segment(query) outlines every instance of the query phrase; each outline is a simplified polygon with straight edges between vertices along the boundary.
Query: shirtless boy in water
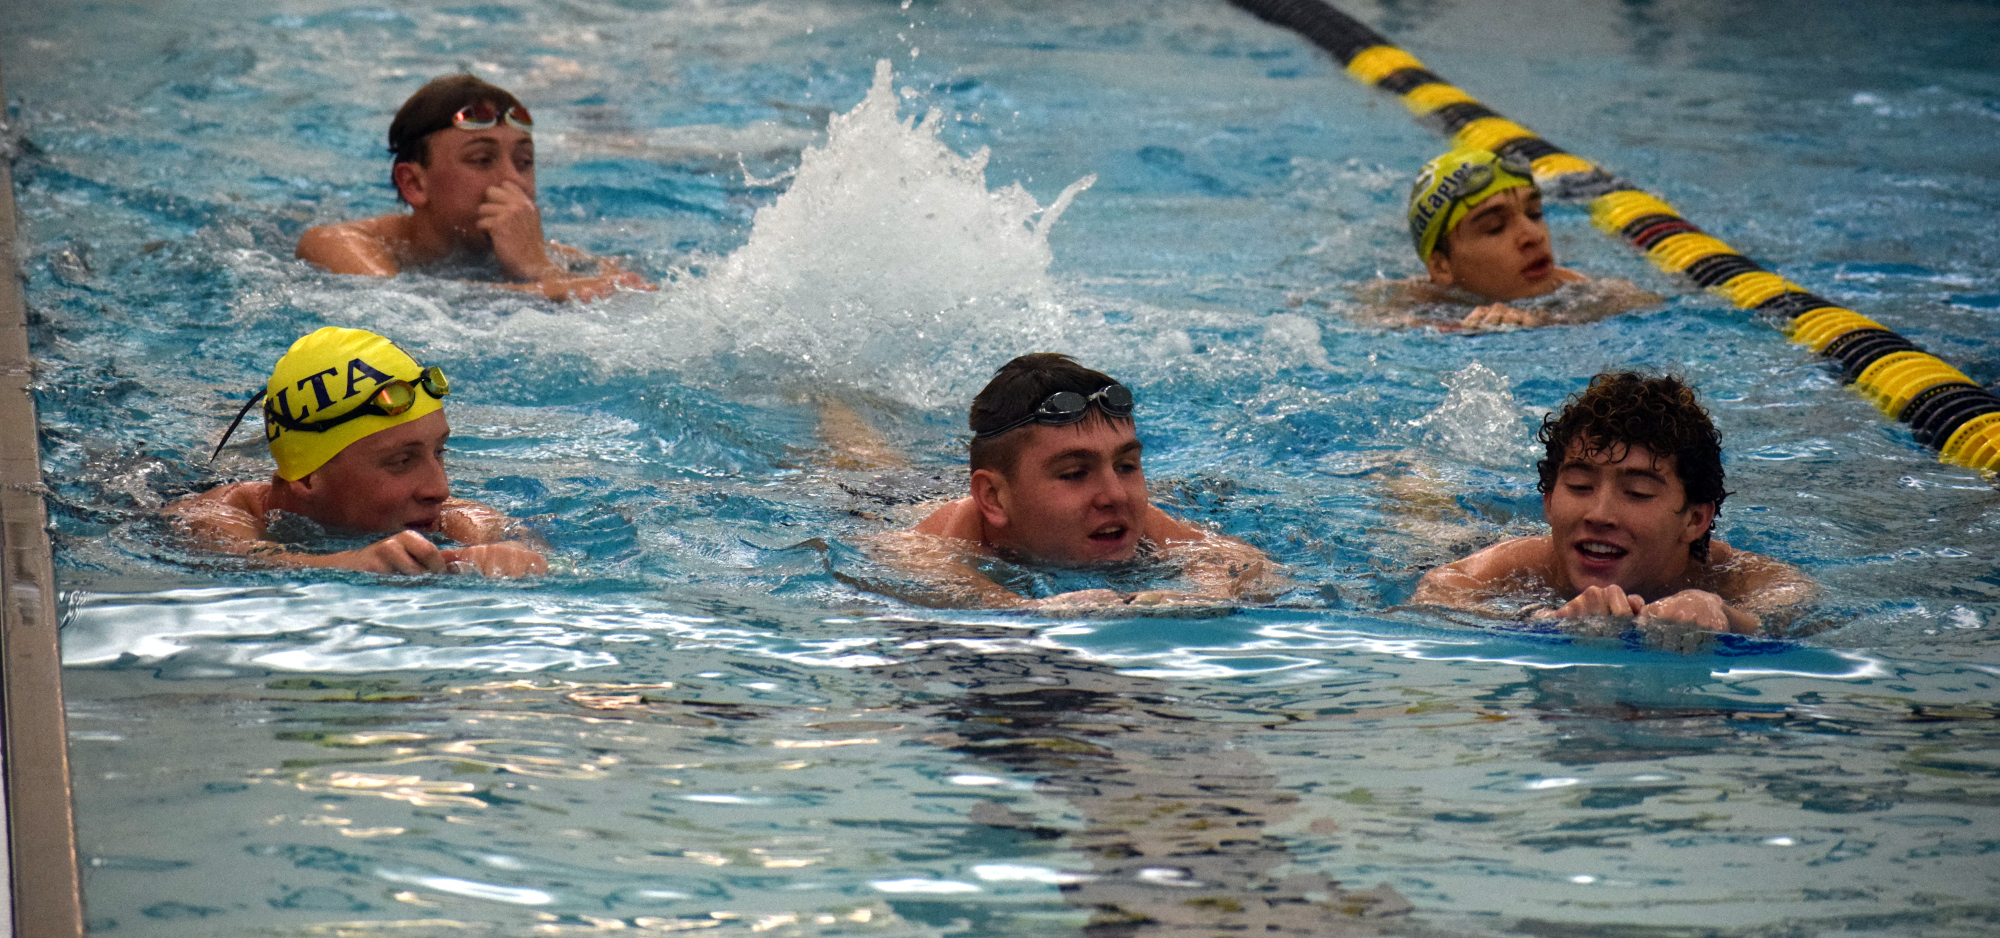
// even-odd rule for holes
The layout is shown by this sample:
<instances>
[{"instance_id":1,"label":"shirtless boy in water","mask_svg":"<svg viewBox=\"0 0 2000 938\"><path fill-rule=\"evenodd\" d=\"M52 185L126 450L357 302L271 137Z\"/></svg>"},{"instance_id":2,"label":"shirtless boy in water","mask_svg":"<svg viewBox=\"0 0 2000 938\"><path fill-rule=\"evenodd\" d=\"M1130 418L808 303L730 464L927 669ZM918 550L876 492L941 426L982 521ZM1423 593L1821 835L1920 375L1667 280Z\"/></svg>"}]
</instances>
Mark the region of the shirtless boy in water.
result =
<instances>
[{"instance_id":1,"label":"shirtless boy in water","mask_svg":"<svg viewBox=\"0 0 2000 938\"><path fill-rule=\"evenodd\" d=\"M1594 376L1588 388L1545 422L1540 434L1547 456L1537 464L1550 534L1511 539L1429 572L1421 581L1413 601L1483 611L1491 600L1548 591L1563 602L1538 616L1688 623L1715 632L1758 633L1770 619L1788 615L1817 592L1814 583L1795 567L1713 540L1713 522L1726 496L1719 435L1691 389L1674 378L1611 372Z\"/></svg>"},{"instance_id":2,"label":"shirtless boy in water","mask_svg":"<svg viewBox=\"0 0 2000 938\"><path fill-rule=\"evenodd\" d=\"M1659 302L1661 298L1623 280L1593 280L1555 263L1539 191L1526 164L1480 149L1450 150L1426 164L1413 185L1409 203L1409 227L1418 256L1426 268L1426 277L1387 284L1382 296L1372 297L1387 313L1405 315L1411 325L1437 325L1414 314L1419 306L1483 301L1461 319L1444 324L1464 328L1543 325L1594 320ZM1569 283L1587 292L1565 308L1513 303L1550 295Z\"/></svg>"},{"instance_id":3,"label":"shirtless boy in water","mask_svg":"<svg viewBox=\"0 0 2000 938\"><path fill-rule=\"evenodd\" d=\"M300 239L296 256L335 273L390 277L405 268L455 260L496 265L506 288L541 294L552 300L588 301L611 295L618 288L655 289L615 263L545 239L536 202L534 145L530 112L510 93L467 74L433 79L404 103L388 130L389 149L394 155L392 181L411 212L310 228Z\"/></svg>"},{"instance_id":4,"label":"shirtless boy in water","mask_svg":"<svg viewBox=\"0 0 2000 938\"><path fill-rule=\"evenodd\" d=\"M269 480L229 484L176 502L166 510L199 539L220 550L276 564L336 568L390 574L477 572L491 576L519 576L547 571L544 559L511 519L479 503L451 498L442 458L450 429L441 406L450 386L440 368L422 366L388 339L364 330L326 327L298 340L277 363L262 395L265 436L278 467ZM269 526L284 513L303 516L334 532L390 535L360 549L322 554L295 551L269 539ZM439 548L426 535L438 532L465 547Z\"/></svg>"},{"instance_id":5,"label":"shirtless boy in water","mask_svg":"<svg viewBox=\"0 0 2000 938\"><path fill-rule=\"evenodd\" d=\"M1221 601L1281 591L1282 578L1262 552L1239 540L1209 532L1171 516L1149 501L1130 391L1115 380L1059 354L1041 353L1019 356L1002 367L972 402L969 495L939 507L910 531L887 539L895 564L947 578L967 605L1052 607ZM976 568L972 557L1006 555L1041 564L1075 567L1129 562L1148 553L1181 559L1194 590L1124 593L1106 589L1081 590L1034 601L1004 588Z\"/></svg>"}]
</instances>

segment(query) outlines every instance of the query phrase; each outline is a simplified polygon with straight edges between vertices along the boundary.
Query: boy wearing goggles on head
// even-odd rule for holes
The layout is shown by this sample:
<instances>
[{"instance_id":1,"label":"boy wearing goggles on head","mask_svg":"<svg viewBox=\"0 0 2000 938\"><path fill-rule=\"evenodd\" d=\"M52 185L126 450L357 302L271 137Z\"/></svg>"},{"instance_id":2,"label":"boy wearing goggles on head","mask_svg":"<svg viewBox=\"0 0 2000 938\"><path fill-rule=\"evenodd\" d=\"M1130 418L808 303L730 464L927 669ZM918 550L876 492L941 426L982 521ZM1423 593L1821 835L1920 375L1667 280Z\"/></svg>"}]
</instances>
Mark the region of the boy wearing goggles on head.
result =
<instances>
[{"instance_id":1,"label":"boy wearing goggles on head","mask_svg":"<svg viewBox=\"0 0 2000 938\"><path fill-rule=\"evenodd\" d=\"M1594 619L1617 626L1676 623L1716 632L1754 633L1791 616L1816 592L1812 580L1790 565L1713 540L1713 522L1726 495L1719 435L1691 388L1674 378L1627 373L1599 374L1557 414L1548 416L1539 435L1547 454L1537 465L1550 534L1508 540L1425 574L1414 601L1478 610L1497 600L1554 594L1537 618Z\"/></svg>"},{"instance_id":2,"label":"boy wearing goggles on head","mask_svg":"<svg viewBox=\"0 0 2000 938\"><path fill-rule=\"evenodd\" d=\"M1540 194L1527 163L1480 149L1455 149L1432 160L1422 169L1411 190L1408 211L1409 228L1419 258L1426 266L1427 279L1396 282L1378 299L1390 312L1414 313L1414 307L1475 301L1479 305L1460 319L1442 324L1462 328L1542 325L1593 320L1659 302L1660 298L1622 280L1594 280L1555 264ZM1568 284L1578 284L1573 300L1517 306L1512 303L1551 295ZM1441 325L1411 314L1410 325Z\"/></svg>"},{"instance_id":3,"label":"boy wearing goggles on head","mask_svg":"<svg viewBox=\"0 0 2000 938\"><path fill-rule=\"evenodd\" d=\"M946 575L978 605L1046 607L1215 601L1275 593L1282 588L1269 560L1254 547L1173 518L1149 501L1128 388L1060 354L1038 353L1018 357L1003 366L971 405L970 495L942 506L892 544L903 563ZM1182 556L1185 575L1199 585L1196 590L1123 593L1097 588L1032 601L1001 586L976 568L963 549L982 555L1009 554L1034 562L1071 567L1126 562L1148 551Z\"/></svg>"},{"instance_id":4,"label":"boy wearing goggles on head","mask_svg":"<svg viewBox=\"0 0 2000 938\"><path fill-rule=\"evenodd\" d=\"M441 407L450 385L439 367L423 367L387 339L363 330L326 327L298 340L278 362L265 388L237 416L239 422L261 399L267 440L278 467L270 480L230 484L178 501L167 509L199 537L224 550L276 563L398 574L477 572L492 576L519 576L547 571L539 550L522 540L514 521L480 504L451 498L442 458L449 427ZM280 512L301 515L332 531L391 534L363 548L328 554L298 553L267 539L267 529ZM436 532L467 547L441 549L426 536Z\"/></svg>"},{"instance_id":5,"label":"boy wearing goggles on head","mask_svg":"<svg viewBox=\"0 0 2000 938\"><path fill-rule=\"evenodd\" d=\"M392 277L408 266L421 266L453 259L490 260L509 281L507 288L539 293L550 299L588 301L611 295L617 288L654 289L614 263L544 239L536 202L533 121L529 111L510 93L468 74L434 79L404 102L387 135L394 158L392 177L400 200L411 206L412 212L311 228L299 239L296 256L335 273ZM595 267L589 274L571 274L571 267Z\"/></svg>"}]
</instances>

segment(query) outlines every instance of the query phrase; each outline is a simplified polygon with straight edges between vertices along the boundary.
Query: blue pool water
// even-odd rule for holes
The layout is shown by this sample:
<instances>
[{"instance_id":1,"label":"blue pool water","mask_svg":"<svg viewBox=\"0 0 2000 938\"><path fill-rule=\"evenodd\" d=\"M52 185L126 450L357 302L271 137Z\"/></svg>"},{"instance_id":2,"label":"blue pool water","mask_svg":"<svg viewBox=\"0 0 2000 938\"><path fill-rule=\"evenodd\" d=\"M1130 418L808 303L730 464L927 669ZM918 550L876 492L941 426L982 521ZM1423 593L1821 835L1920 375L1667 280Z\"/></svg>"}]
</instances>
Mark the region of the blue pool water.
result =
<instances>
[{"instance_id":1,"label":"blue pool water","mask_svg":"<svg viewBox=\"0 0 2000 938\"><path fill-rule=\"evenodd\" d=\"M1585 326L1471 336L1377 330L1357 315L1356 287L1416 270L1397 220L1409 173L1441 144L1302 43L1220 3L675 2L4 4L0 41L60 577L79 828L92 933L188 936L725 932L819 935L1069 934L1986 935L2000 922L1999 492L1931 455L1768 326L1659 275L1564 206L1550 215L1564 262L1669 294L1664 307ZM1590 3L1358 3L1347 8L1507 115L1645 185L1766 266L1909 335L1986 384L2000 379L1998 10L1984 4ZM1534 419L1608 364L1678 369L1702 388L1726 437L1731 489L1721 536L1805 567L1828 593L1791 641L1730 640L1690 655L1401 609L1421 569L1539 523L1529 438ZM1154 493L1174 511L1248 540L1288 566L1298 586L1271 604L1164 617L1070 619L918 609L853 584L897 580L865 548L963 486L964 404L1007 356L1047 348L1073 351L1136 388ZM249 570L173 543L154 511L176 495L268 470L249 444L204 462L232 410L292 338L323 323L380 328L451 369L457 490L534 521L564 570L536 583L418 582ZM511 87L536 109L544 218L556 239L629 259L665 289L579 309L419 274L384 282L327 276L289 259L304 226L394 210L380 139L395 105L425 77L464 68ZM846 400L914 458L907 471L839 470L815 437L816 394Z\"/></svg>"}]
</instances>

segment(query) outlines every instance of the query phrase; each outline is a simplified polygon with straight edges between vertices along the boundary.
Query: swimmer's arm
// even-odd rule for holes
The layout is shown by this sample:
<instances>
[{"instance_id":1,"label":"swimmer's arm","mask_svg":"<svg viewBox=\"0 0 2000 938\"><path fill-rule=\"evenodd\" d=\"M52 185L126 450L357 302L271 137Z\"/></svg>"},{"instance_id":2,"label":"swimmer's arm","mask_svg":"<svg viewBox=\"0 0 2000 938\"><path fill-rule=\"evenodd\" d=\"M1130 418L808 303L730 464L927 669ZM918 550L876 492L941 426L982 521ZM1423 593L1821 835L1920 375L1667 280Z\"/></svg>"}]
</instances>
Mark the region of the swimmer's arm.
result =
<instances>
[{"instance_id":1,"label":"swimmer's arm","mask_svg":"<svg viewBox=\"0 0 2000 938\"><path fill-rule=\"evenodd\" d=\"M1736 549L1718 541L1711 544L1709 561L1720 575L1717 591L1728 616L1729 630L1743 634L1755 634L1767 626L1782 627L1800 615L1821 593L1819 585L1799 568L1763 555Z\"/></svg>"},{"instance_id":2,"label":"swimmer's arm","mask_svg":"<svg viewBox=\"0 0 2000 938\"><path fill-rule=\"evenodd\" d=\"M546 571L540 555L530 550L515 550L509 545L493 545L456 551L439 549L420 533L406 530L359 549L328 554L312 554L289 551L283 545L264 539L267 527L256 509L254 483L226 486L170 504L164 512L204 546L268 565L352 570L373 573L415 575L453 571L453 563L461 563L489 576L515 576Z\"/></svg>"},{"instance_id":3,"label":"swimmer's arm","mask_svg":"<svg viewBox=\"0 0 2000 938\"><path fill-rule=\"evenodd\" d=\"M1019 608L1034 605L1035 601L1003 587L975 567L968 559L968 553L979 550L979 543L947 533L959 502L942 507L914 529L868 539L879 559L921 581L914 587L850 579L835 575L851 585L922 605L968 608Z\"/></svg>"},{"instance_id":4,"label":"swimmer's arm","mask_svg":"<svg viewBox=\"0 0 2000 938\"><path fill-rule=\"evenodd\" d=\"M1158 507L1149 504L1143 525L1144 537L1186 559L1185 574L1199 585L1195 590L1141 591L1126 600L1135 605L1150 605L1238 600L1270 601L1292 585L1282 568L1257 548L1237 538L1213 532L1170 515Z\"/></svg>"},{"instance_id":5,"label":"swimmer's arm","mask_svg":"<svg viewBox=\"0 0 2000 938\"><path fill-rule=\"evenodd\" d=\"M591 256L572 247L549 240L546 245L549 254L554 256L546 268L522 282L500 284L504 288L521 292L536 293L555 301L589 302L613 295L620 288L655 292L659 288L635 274L624 270L615 260ZM571 273L571 269L582 265L595 265L595 273L584 275Z\"/></svg>"},{"instance_id":6,"label":"swimmer's arm","mask_svg":"<svg viewBox=\"0 0 2000 938\"><path fill-rule=\"evenodd\" d=\"M1508 540L1484 549L1458 561L1430 570L1420 581L1411 602L1421 605L1434 605L1485 613L1487 601L1505 592L1525 575L1543 574L1548 569L1550 548L1547 537L1523 537Z\"/></svg>"},{"instance_id":7,"label":"swimmer's arm","mask_svg":"<svg viewBox=\"0 0 2000 938\"><path fill-rule=\"evenodd\" d=\"M396 257L377 229L376 220L341 223L310 228L302 235L294 256L334 273L383 277L393 277L401 270Z\"/></svg>"},{"instance_id":8,"label":"swimmer's arm","mask_svg":"<svg viewBox=\"0 0 2000 938\"><path fill-rule=\"evenodd\" d=\"M164 511L204 546L268 565L347 569L365 572L418 574L444 571L449 563L440 557L438 549L417 532L405 532L360 549L329 554L306 554L286 550L284 546L264 539L265 524L245 501L245 487L232 485L173 503Z\"/></svg>"},{"instance_id":9,"label":"swimmer's arm","mask_svg":"<svg viewBox=\"0 0 2000 938\"><path fill-rule=\"evenodd\" d=\"M468 564L487 576L515 577L548 572L545 555L549 548L544 540L515 519L481 503L455 498L447 501L440 518L439 531L466 547L439 551L448 563Z\"/></svg>"}]
</instances>

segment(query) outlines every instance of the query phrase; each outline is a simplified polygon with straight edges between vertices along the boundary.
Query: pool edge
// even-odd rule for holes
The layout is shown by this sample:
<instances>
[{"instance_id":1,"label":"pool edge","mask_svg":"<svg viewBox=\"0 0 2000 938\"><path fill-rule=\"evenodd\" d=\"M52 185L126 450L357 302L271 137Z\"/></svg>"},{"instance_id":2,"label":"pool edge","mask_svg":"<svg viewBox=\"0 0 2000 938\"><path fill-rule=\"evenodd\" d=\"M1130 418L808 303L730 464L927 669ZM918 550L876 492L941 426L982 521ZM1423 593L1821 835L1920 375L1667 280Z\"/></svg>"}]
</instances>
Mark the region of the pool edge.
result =
<instances>
[{"instance_id":1,"label":"pool edge","mask_svg":"<svg viewBox=\"0 0 2000 938\"><path fill-rule=\"evenodd\" d=\"M34 372L17 244L17 216L11 168L14 152L11 139L0 138L0 262L0 678L0 708L0 744L4 746L7 867L12 904L9 934L23 938L79 938L84 933L61 680L55 586L31 384ZM6 132L4 80L0 82L0 136Z\"/></svg>"}]
</instances>

